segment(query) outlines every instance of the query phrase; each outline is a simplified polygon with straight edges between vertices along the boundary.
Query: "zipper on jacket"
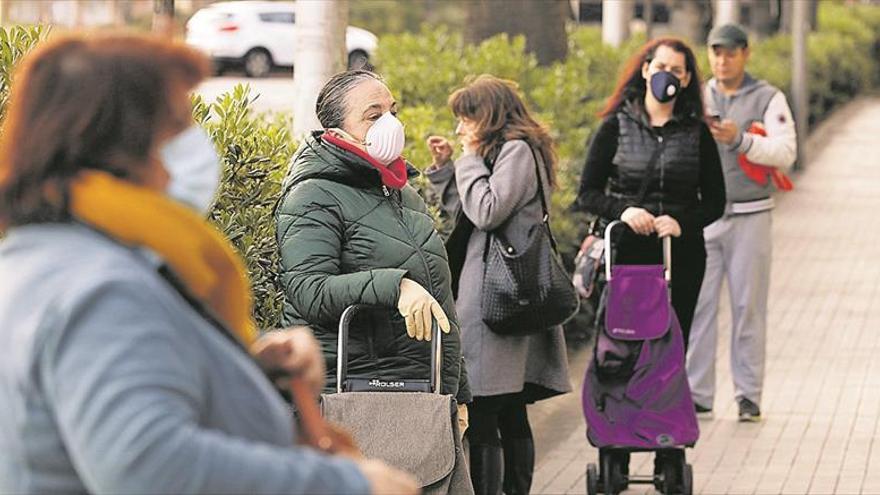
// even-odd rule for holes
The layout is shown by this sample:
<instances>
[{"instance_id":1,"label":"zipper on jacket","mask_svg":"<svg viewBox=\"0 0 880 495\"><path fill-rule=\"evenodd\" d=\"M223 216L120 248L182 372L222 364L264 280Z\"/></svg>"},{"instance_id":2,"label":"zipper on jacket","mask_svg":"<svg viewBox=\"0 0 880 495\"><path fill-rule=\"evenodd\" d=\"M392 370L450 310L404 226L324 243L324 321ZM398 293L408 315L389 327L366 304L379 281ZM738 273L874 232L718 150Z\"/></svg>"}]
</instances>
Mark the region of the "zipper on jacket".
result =
<instances>
[{"instance_id":1,"label":"zipper on jacket","mask_svg":"<svg viewBox=\"0 0 880 495\"><path fill-rule=\"evenodd\" d=\"M403 218L402 192L399 192L392 197L386 186L383 185L383 191L391 203L394 210L397 215L398 221L404 231L412 242L412 244L415 248L424 267L428 285L428 290L432 297L434 296L434 288L430 268L422 250L418 242L409 230L406 225Z\"/></svg>"},{"instance_id":2,"label":"zipper on jacket","mask_svg":"<svg viewBox=\"0 0 880 495\"><path fill-rule=\"evenodd\" d=\"M393 196L389 197L389 201L397 216L400 225L411 241L416 250L424 268L428 285L427 290L434 298L434 286L431 274L431 271L420 245L412 234L407 228L403 218L402 191L400 191ZM441 376L438 378L441 390L443 389L443 365L441 362ZM383 188L386 192L388 190L383 184ZM395 197L399 199L396 202Z\"/></svg>"},{"instance_id":3,"label":"zipper on jacket","mask_svg":"<svg viewBox=\"0 0 880 495\"><path fill-rule=\"evenodd\" d=\"M390 192L386 185L382 185L382 190L385 197L390 197Z\"/></svg>"},{"instance_id":4,"label":"zipper on jacket","mask_svg":"<svg viewBox=\"0 0 880 495\"><path fill-rule=\"evenodd\" d=\"M375 341L376 329L372 324L371 327L367 333L367 351L369 356L372 363L378 363L378 356L375 349ZM373 371L379 371L377 369Z\"/></svg>"}]
</instances>

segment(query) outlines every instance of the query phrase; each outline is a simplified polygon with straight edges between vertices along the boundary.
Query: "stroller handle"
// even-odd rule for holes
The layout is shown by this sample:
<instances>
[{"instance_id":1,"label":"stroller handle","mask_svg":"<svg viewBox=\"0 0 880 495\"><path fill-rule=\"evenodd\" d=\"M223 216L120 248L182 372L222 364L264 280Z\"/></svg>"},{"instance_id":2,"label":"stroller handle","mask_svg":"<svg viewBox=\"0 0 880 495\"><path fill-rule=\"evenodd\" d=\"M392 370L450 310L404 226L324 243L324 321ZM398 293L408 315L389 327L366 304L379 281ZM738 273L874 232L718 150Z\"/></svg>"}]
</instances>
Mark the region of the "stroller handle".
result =
<instances>
[{"instance_id":1,"label":"stroller handle","mask_svg":"<svg viewBox=\"0 0 880 495\"><path fill-rule=\"evenodd\" d=\"M619 225L627 226L627 224L619 220L614 220L607 225L604 232L604 247L605 269L606 281L612 280L611 271L611 252L612 250L611 235L613 228ZM671 258L672 254L671 239L670 235L662 237L663 252L664 277L668 285L671 281L672 275L672 263Z\"/></svg>"},{"instance_id":2,"label":"stroller handle","mask_svg":"<svg viewBox=\"0 0 880 495\"><path fill-rule=\"evenodd\" d=\"M336 393L341 393L343 381L347 378L348 357L347 346L350 325L356 315L361 311L378 309L387 310L387 308L362 304L350 305L343 311L338 328L337 351ZM437 321L432 318L431 363L431 373L430 380L433 393L440 394L440 381L442 362L442 355L441 334Z\"/></svg>"}]
</instances>

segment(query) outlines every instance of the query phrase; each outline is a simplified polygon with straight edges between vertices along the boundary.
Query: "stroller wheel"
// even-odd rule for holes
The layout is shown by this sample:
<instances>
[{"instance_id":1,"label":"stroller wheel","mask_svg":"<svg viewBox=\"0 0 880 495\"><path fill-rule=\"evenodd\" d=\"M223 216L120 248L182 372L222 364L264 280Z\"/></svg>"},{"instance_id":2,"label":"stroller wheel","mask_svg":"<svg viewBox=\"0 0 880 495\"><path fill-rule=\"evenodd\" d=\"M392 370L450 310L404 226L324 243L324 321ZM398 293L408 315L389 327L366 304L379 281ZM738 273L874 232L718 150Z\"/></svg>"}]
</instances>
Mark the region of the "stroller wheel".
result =
<instances>
[{"instance_id":1,"label":"stroller wheel","mask_svg":"<svg viewBox=\"0 0 880 495\"><path fill-rule=\"evenodd\" d=\"M681 491L682 495L692 495L693 491L693 467L689 464L684 464L683 467L682 474Z\"/></svg>"},{"instance_id":2,"label":"stroller wheel","mask_svg":"<svg viewBox=\"0 0 880 495\"><path fill-rule=\"evenodd\" d=\"M615 461L613 465L613 475L615 479L615 485L619 490L624 491L628 489L629 485L629 470L630 454L626 451L617 453L614 457Z\"/></svg>"},{"instance_id":3,"label":"stroller wheel","mask_svg":"<svg viewBox=\"0 0 880 495\"><path fill-rule=\"evenodd\" d=\"M673 458L666 458L663 462L662 470L663 476L663 493L667 495L679 494L680 483L681 465Z\"/></svg>"},{"instance_id":4,"label":"stroller wheel","mask_svg":"<svg viewBox=\"0 0 880 495\"><path fill-rule=\"evenodd\" d=\"M588 463L586 473L587 495L597 495L599 492L599 476L598 469L597 465L593 463Z\"/></svg>"},{"instance_id":5,"label":"stroller wheel","mask_svg":"<svg viewBox=\"0 0 880 495\"><path fill-rule=\"evenodd\" d=\"M617 484L617 480L615 479L614 458L610 453L608 455L602 456L601 463L602 474L601 478L603 491L606 495L618 495Z\"/></svg>"}]
</instances>

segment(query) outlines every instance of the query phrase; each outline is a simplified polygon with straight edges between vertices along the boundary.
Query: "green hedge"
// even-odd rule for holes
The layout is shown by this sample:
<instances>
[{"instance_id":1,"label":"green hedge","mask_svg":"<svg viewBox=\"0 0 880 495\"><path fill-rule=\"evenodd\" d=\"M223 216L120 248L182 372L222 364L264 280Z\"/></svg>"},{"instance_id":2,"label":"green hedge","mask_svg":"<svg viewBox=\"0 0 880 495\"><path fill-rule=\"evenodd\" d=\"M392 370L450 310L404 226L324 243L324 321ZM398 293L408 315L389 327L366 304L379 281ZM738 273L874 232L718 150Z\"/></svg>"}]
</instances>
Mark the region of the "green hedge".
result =
<instances>
[{"instance_id":1,"label":"green hedge","mask_svg":"<svg viewBox=\"0 0 880 495\"><path fill-rule=\"evenodd\" d=\"M16 26L8 28L0 28L0 121L5 114L9 98L9 89L13 71L18 60L48 35L49 29L44 26Z\"/></svg>"},{"instance_id":2,"label":"green hedge","mask_svg":"<svg viewBox=\"0 0 880 495\"><path fill-rule=\"evenodd\" d=\"M564 255L570 259L585 228L584 219L561 212L573 201L588 140L598 123L596 114L613 88L621 64L644 40L635 38L619 49L603 46L597 28L577 27L569 32L569 54L566 60L547 67L538 67L534 58L526 52L523 38L500 35L473 47L464 43L461 34L444 27L424 28L417 34L406 33L381 37L375 63L402 104L401 119L406 124L407 144L404 155L421 168L431 161L423 142L429 134L442 134L452 139L455 122L445 103L448 95L471 75L489 73L518 81L529 104L552 129L560 150L559 189L553 198L554 228ZM238 88L210 103L194 98L194 116L211 133L224 160L223 185L211 219L225 232L246 259L256 294L255 318L264 329L278 324L282 294L276 278L278 265L272 211L280 193L280 183L296 144L289 131L289 120L254 115L249 108L252 98L245 86ZM880 84L880 7L846 5L822 1L819 12L819 29L808 37L811 121L819 120L835 106L852 98L856 93ZM779 34L754 44L749 71L786 91L790 89L790 37ZM17 59L44 37L45 29L14 27L0 30L0 116L5 107L9 72ZM416 181L435 213L439 230L446 232L450 226L438 210L423 177ZM698 48L703 77L708 77L705 48Z\"/></svg>"},{"instance_id":3,"label":"green hedge","mask_svg":"<svg viewBox=\"0 0 880 495\"><path fill-rule=\"evenodd\" d=\"M232 92L222 95L212 102L206 103L198 96L194 97L194 119L204 127L214 140L223 162L223 175L217 201L211 213L211 218L233 243L245 260L252 284L255 300L255 318L262 328L274 328L279 324L283 295L278 278L278 258L272 213L280 195L280 185L296 146L290 132L292 122L282 117L264 118L253 114L249 107L253 99L248 86L237 85Z\"/></svg>"}]
</instances>

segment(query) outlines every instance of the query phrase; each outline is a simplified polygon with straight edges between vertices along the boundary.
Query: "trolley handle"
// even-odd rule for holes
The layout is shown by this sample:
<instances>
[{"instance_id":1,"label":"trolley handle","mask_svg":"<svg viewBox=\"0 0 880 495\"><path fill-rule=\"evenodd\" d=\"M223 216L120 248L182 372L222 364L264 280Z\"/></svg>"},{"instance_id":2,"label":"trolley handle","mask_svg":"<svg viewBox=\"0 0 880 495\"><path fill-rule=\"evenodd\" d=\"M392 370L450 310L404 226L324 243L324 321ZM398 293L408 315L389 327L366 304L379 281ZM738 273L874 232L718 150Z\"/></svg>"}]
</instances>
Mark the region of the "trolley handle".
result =
<instances>
[{"instance_id":1,"label":"trolley handle","mask_svg":"<svg viewBox=\"0 0 880 495\"><path fill-rule=\"evenodd\" d=\"M389 308L362 304L350 305L343 311L338 328L337 351L337 372L336 389L337 393L341 393L344 380L347 380L348 358L347 344L350 325L356 315L365 310L385 310ZM440 382L442 362L442 349L441 334L437 321L432 318L431 363L430 382L432 391L437 394L441 393Z\"/></svg>"},{"instance_id":2,"label":"trolley handle","mask_svg":"<svg viewBox=\"0 0 880 495\"><path fill-rule=\"evenodd\" d=\"M613 228L619 225L629 227L625 222L618 220L614 220L607 225L604 232L604 247L605 269L606 281L612 280L611 272L612 260L611 252L612 250L611 235ZM672 275L672 257L671 236L663 236L662 241L663 254L664 276L667 284L671 283Z\"/></svg>"}]
</instances>

